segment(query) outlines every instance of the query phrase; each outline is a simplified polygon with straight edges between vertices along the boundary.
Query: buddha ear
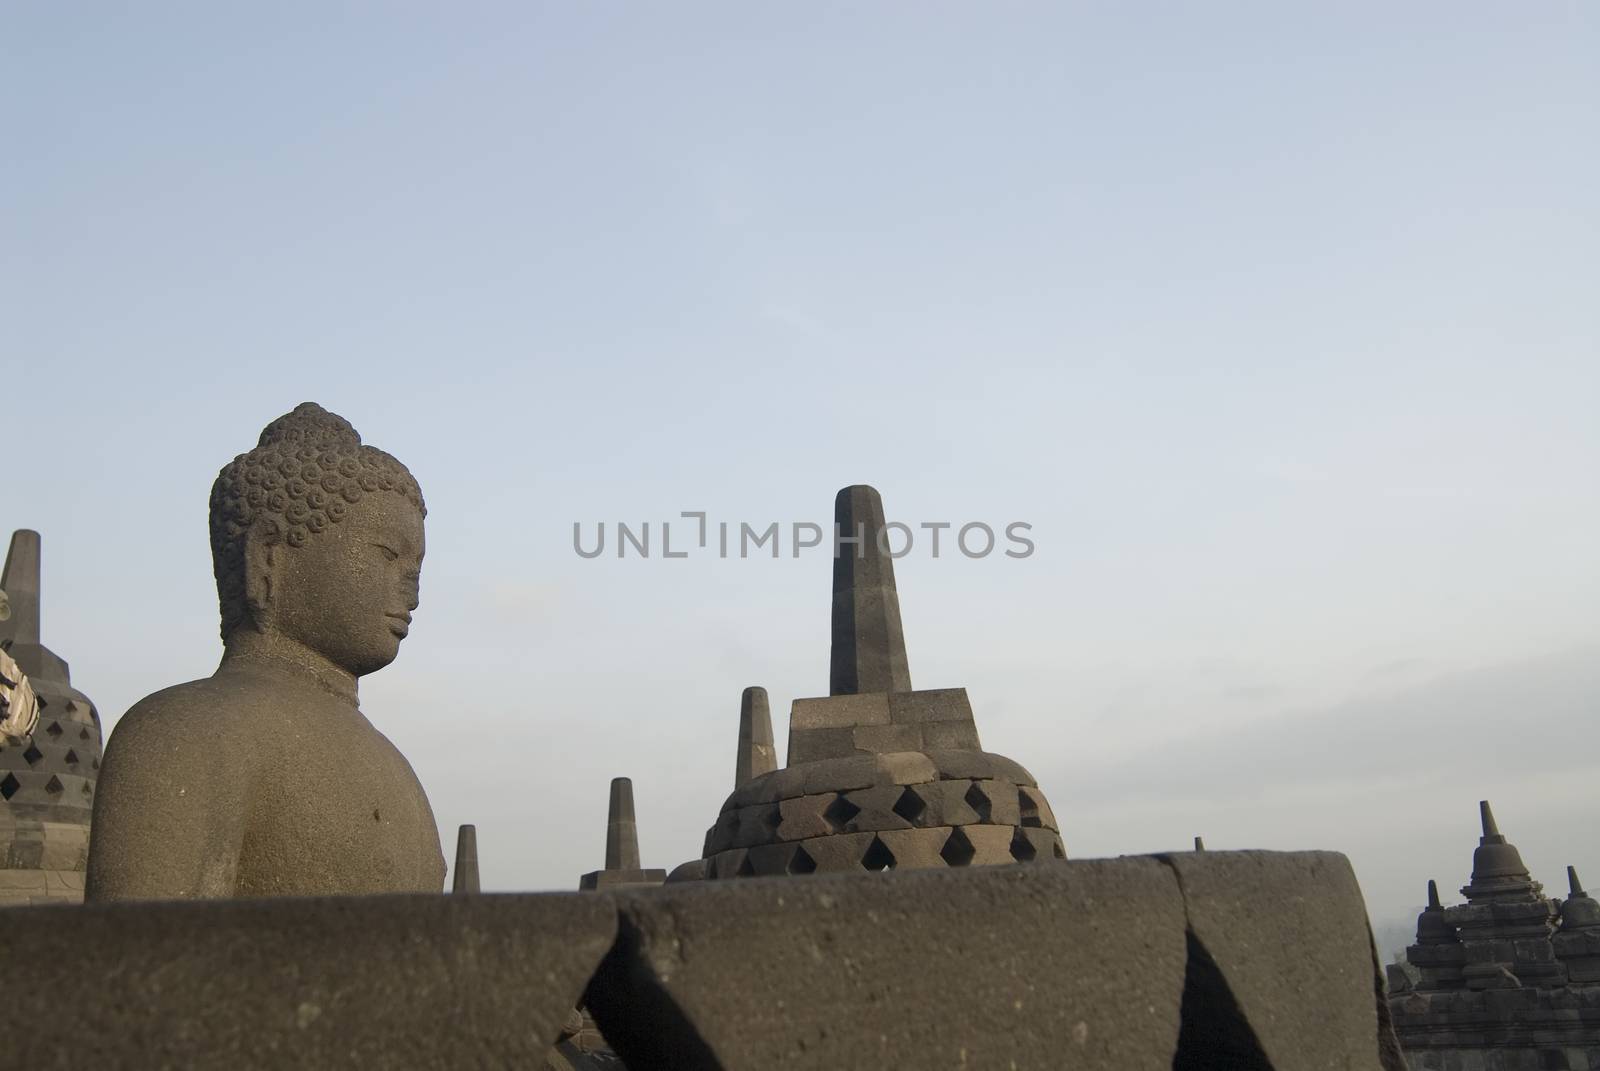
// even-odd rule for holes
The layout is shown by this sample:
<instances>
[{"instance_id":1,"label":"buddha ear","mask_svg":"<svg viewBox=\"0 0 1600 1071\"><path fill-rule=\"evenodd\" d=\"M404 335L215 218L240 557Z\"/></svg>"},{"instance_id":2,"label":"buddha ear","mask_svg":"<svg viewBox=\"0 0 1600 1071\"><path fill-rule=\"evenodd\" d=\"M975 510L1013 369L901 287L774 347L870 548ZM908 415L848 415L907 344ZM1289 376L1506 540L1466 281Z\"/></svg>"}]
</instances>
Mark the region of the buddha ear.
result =
<instances>
[{"instance_id":1,"label":"buddha ear","mask_svg":"<svg viewBox=\"0 0 1600 1071\"><path fill-rule=\"evenodd\" d=\"M263 518L255 524L247 534L244 545L244 594L246 610L258 630L267 620L275 593L276 581L276 568L280 535L277 524L269 518Z\"/></svg>"}]
</instances>

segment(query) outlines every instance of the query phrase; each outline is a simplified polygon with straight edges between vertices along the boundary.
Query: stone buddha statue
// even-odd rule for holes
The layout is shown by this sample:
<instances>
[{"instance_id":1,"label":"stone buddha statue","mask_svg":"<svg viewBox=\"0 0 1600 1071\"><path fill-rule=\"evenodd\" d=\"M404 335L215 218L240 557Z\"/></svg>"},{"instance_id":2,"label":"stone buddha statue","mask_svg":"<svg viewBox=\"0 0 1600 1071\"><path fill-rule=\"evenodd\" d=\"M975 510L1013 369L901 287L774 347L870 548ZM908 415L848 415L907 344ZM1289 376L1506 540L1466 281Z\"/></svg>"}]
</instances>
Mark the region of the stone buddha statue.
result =
<instances>
[{"instance_id":1,"label":"stone buddha statue","mask_svg":"<svg viewBox=\"0 0 1600 1071\"><path fill-rule=\"evenodd\" d=\"M118 722L105 752L94 810L86 895L88 900L279 896L442 891L445 868L435 821L423 789L405 757L362 715L356 681L394 661L417 604L426 510L417 483L399 460L362 442L350 423L310 402L266 426L256 447L222 469L210 493L210 534L225 651L215 674L144 697Z\"/></svg>"}]
</instances>

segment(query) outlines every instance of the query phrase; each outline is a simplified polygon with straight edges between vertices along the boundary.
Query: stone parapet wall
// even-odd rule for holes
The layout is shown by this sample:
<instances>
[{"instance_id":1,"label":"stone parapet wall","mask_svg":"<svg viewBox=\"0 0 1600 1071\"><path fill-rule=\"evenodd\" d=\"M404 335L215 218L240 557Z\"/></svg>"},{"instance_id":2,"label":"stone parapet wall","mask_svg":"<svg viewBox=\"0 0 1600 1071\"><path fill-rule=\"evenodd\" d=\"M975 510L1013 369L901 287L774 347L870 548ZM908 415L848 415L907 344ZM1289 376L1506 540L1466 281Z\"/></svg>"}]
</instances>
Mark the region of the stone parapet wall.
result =
<instances>
[{"instance_id":1,"label":"stone parapet wall","mask_svg":"<svg viewBox=\"0 0 1600 1071\"><path fill-rule=\"evenodd\" d=\"M8 1060L32 1068L258 1067L543 1068L580 1000L631 1071L934 1068L1148 1071L1218 1067L1246 1069L1403 1068L1388 1026L1361 895L1346 859L1331 853L1208 852L1172 856L676 885L614 892L157 903L19 908L0 929L0 967L28 982L6 990L12 1021L45 1022L63 1003L75 1009L71 1031L21 1030L7 1040Z\"/></svg>"},{"instance_id":2,"label":"stone parapet wall","mask_svg":"<svg viewBox=\"0 0 1600 1071\"><path fill-rule=\"evenodd\" d=\"M1389 1001L1395 1027L1413 1071L1600 1071L1600 985L1545 988L1525 987L1480 991L1464 990L1399 993Z\"/></svg>"}]
</instances>

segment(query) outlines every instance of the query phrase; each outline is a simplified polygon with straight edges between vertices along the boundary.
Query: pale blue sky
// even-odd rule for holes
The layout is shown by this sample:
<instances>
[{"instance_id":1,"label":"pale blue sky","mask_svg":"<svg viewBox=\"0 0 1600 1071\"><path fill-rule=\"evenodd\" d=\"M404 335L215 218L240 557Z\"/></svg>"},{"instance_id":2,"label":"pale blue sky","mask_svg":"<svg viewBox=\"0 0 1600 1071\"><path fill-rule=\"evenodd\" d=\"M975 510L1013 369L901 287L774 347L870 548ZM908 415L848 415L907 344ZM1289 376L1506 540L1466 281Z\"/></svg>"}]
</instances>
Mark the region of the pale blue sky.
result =
<instances>
[{"instance_id":1,"label":"pale blue sky","mask_svg":"<svg viewBox=\"0 0 1600 1071\"><path fill-rule=\"evenodd\" d=\"M600 862L607 777L634 776L646 862L667 868L695 854L731 779L739 688L766 684L782 736L789 700L827 690L827 561L582 561L570 550L572 522L659 520L695 508L728 520L824 520L838 486L872 481L901 520L1030 521L1039 549L1028 561L906 558L900 570L914 681L970 689L986 744L1034 770L1080 857L1182 846L1330 847L1350 853L1378 916L1465 881L1482 794L1547 882L1569 861L1600 874L1593 739L1600 705L1600 275L1599 10L1591 4L978 5L7 4L0 12L0 348L7 412L5 526L45 533L46 636L111 719L148 690L209 672L218 652L203 512L211 477L269 421L301 400L319 400L413 467L431 506L422 607L400 662L364 685L364 706L419 769L448 842L458 821L477 821L487 886L568 887Z\"/></svg>"}]
</instances>

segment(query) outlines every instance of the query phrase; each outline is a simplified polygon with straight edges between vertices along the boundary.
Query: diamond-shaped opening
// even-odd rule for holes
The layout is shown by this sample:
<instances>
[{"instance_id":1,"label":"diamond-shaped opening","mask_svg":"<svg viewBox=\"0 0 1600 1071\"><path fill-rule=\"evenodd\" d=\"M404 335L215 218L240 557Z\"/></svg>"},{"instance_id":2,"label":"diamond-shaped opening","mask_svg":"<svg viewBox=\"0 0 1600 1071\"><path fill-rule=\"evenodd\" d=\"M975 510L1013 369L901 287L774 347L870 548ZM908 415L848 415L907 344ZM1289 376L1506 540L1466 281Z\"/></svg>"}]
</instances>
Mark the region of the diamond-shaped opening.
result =
<instances>
[{"instance_id":1,"label":"diamond-shaped opening","mask_svg":"<svg viewBox=\"0 0 1600 1071\"><path fill-rule=\"evenodd\" d=\"M843 830L845 826L859 814L861 809L840 794L834 799L822 813L822 817L836 830Z\"/></svg>"},{"instance_id":2,"label":"diamond-shaped opening","mask_svg":"<svg viewBox=\"0 0 1600 1071\"><path fill-rule=\"evenodd\" d=\"M908 786L904 790L893 806L893 812L908 822L915 824L927 809L926 803L914 789Z\"/></svg>"},{"instance_id":3,"label":"diamond-shaped opening","mask_svg":"<svg viewBox=\"0 0 1600 1071\"><path fill-rule=\"evenodd\" d=\"M65 756L64 761L69 765L75 765L81 760L74 749L69 749Z\"/></svg>"},{"instance_id":4,"label":"diamond-shaped opening","mask_svg":"<svg viewBox=\"0 0 1600 1071\"><path fill-rule=\"evenodd\" d=\"M1042 823L1037 802L1027 790L1018 788L1018 801L1021 818L1020 824L1025 827L1042 827Z\"/></svg>"},{"instance_id":5,"label":"diamond-shaped opening","mask_svg":"<svg viewBox=\"0 0 1600 1071\"><path fill-rule=\"evenodd\" d=\"M86 727L80 730L79 736L80 740L86 741L90 740L90 735Z\"/></svg>"},{"instance_id":6,"label":"diamond-shaped opening","mask_svg":"<svg viewBox=\"0 0 1600 1071\"><path fill-rule=\"evenodd\" d=\"M61 735L63 730L59 722L52 721L45 731L52 737L57 737Z\"/></svg>"},{"instance_id":7,"label":"diamond-shaped opening","mask_svg":"<svg viewBox=\"0 0 1600 1071\"><path fill-rule=\"evenodd\" d=\"M21 787L20 782L15 778L14 774L8 773L4 779L0 779L0 797L9 800Z\"/></svg>"},{"instance_id":8,"label":"diamond-shaped opening","mask_svg":"<svg viewBox=\"0 0 1600 1071\"><path fill-rule=\"evenodd\" d=\"M76 712L78 710L78 706L74 700L68 699L66 705L66 710L70 713Z\"/></svg>"},{"instance_id":9,"label":"diamond-shaped opening","mask_svg":"<svg viewBox=\"0 0 1600 1071\"><path fill-rule=\"evenodd\" d=\"M92 795L92 785L87 781L85 781L82 786L82 795L88 797Z\"/></svg>"},{"instance_id":10,"label":"diamond-shaped opening","mask_svg":"<svg viewBox=\"0 0 1600 1071\"><path fill-rule=\"evenodd\" d=\"M980 822L988 824L991 820L992 802L986 792L981 788L979 783L975 781L969 788L964 798L966 803L977 813Z\"/></svg>"},{"instance_id":11,"label":"diamond-shaped opening","mask_svg":"<svg viewBox=\"0 0 1600 1071\"><path fill-rule=\"evenodd\" d=\"M869 871L879 872L895 868L895 859L893 854L880 838L874 837L872 842L863 856L860 866Z\"/></svg>"},{"instance_id":12,"label":"diamond-shaped opening","mask_svg":"<svg viewBox=\"0 0 1600 1071\"><path fill-rule=\"evenodd\" d=\"M1020 862L1030 862L1034 860L1037 854L1037 848L1019 830L1014 836L1010 846L1010 852L1014 859Z\"/></svg>"},{"instance_id":13,"label":"diamond-shaped opening","mask_svg":"<svg viewBox=\"0 0 1600 1071\"><path fill-rule=\"evenodd\" d=\"M741 861L735 872L735 877L745 877L754 876L755 872L751 860L747 854Z\"/></svg>"},{"instance_id":14,"label":"diamond-shaped opening","mask_svg":"<svg viewBox=\"0 0 1600 1071\"><path fill-rule=\"evenodd\" d=\"M809 874L817 871L817 864L811 855L801 846L797 846L787 865L787 873L792 874Z\"/></svg>"},{"instance_id":15,"label":"diamond-shaped opening","mask_svg":"<svg viewBox=\"0 0 1600 1071\"><path fill-rule=\"evenodd\" d=\"M58 795L65 789L57 776L52 776L45 786L45 790L52 795Z\"/></svg>"},{"instance_id":16,"label":"diamond-shaped opening","mask_svg":"<svg viewBox=\"0 0 1600 1071\"><path fill-rule=\"evenodd\" d=\"M782 815L780 807L774 803L762 816L762 822L768 829L774 831L778 829L782 822Z\"/></svg>"},{"instance_id":17,"label":"diamond-shaped opening","mask_svg":"<svg viewBox=\"0 0 1600 1071\"><path fill-rule=\"evenodd\" d=\"M964 867L970 864L976 853L975 848L961 827L955 827L939 853L950 867Z\"/></svg>"},{"instance_id":18,"label":"diamond-shaped opening","mask_svg":"<svg viewBox=\"0 0 1600 1071\"><path fill-rule=\"evenodd\" d=\"M23 753L23 757L30 767L36 764L44 758L43 753L38 750L35 744L30 742L29 747Z\"/></svg>"},{"instance_id":19,"label":"diamond-shaped opening","mask_svg":"<svg viewBox=\"0 0 1600 1071\"><path fill-rule=\"evenodd\" d=\"M91 760L91 770L98 770L100 766L100 760L97 758Z\"/></svg>"}]
</instances>

